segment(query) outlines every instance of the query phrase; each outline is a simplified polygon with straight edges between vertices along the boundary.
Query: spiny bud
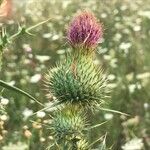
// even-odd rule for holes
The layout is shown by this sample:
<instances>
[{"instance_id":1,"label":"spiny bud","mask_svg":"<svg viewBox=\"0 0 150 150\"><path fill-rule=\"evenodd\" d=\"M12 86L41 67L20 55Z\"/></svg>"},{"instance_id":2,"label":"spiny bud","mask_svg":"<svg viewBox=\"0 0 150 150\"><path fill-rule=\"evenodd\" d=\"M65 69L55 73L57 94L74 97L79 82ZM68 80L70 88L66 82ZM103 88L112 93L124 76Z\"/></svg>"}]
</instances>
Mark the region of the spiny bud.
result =
<instances>
[{"instance_id":1,"label":"spiny bud","mask_svg":"<svg viewBox=\"0 0 150 150\"><path fill-rule=\"evenodd\" d=\"M95 108L96 105L102 103L105 96L105 95L108 91L106 87L106 80L104 76L102 75L102 71L94 64L92 59L91 58L84 55L80 55L76 56L68 55L65 62L64 63L60 63L55 69L50 70L49 74L47 74L47 80L46 84L48 91L52 95L58 99L56 100L68 103L77 104L86 108Z\"/></svg>"},{"instance_id":2,"label":"spiny bud","mask_svg":"<svg viewBox=\"0 0 150 150\"><path fill-rule=\"evenodd\" d=\"M78 150L90 150L88 142L84 139L82 139L78 141L77 144Z\"/></svg>"},{"instance_id":3,"label":"spiny bud","mask_svg":"<svg viewBox=\"0 0 150 150\"><path fill-rule=\"evenodd\" d=\"M67 106L54 112L52 121L51 128L53 130L55 137L59 140L65 139L70 141L70 140L74 139L74 138L82 135L82 131L85 130L86 125L87 125L85 117L85 113L84 115L81 110L77 107L72 106L68 105Z\"/></svg>"},{"instance_id":4,"label":"spiny bud","mask_svg":"<svg viewBox=\"0 0 150 150\"><path fill-rule=\"evenodd\" d=\"M99 23L98 22L93 13L89 11L84 11L75 16L74 18L71 22L69 28L68 27L67 37L72 47L76 47L88 49L92 49L96 47L102 37L103 33L102 29L102 25Z\"/></svg>"}]
</instances>

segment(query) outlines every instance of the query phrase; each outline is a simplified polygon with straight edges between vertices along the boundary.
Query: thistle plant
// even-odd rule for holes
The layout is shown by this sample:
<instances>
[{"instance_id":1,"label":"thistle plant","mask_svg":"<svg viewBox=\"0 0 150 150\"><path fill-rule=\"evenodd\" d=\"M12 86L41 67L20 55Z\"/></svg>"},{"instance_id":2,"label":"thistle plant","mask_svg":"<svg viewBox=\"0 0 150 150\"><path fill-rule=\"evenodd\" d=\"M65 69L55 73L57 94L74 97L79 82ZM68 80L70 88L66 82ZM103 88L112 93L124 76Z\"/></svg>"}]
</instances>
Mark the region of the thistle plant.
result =
<instances>
[{"instance_id":1,"label":"thistle plant","mask_svg":"<svg viewBox=\"0 0 150 150\"><path fill-rule=\"evenodd\" d=\"M89 106L89 108L93 108L92 107L102 103L104 98L107 91L106 86L106 80L102 72L102 69L98 68L93 62L93 57L94 53L93 49L98 43L102 36L102 29L100 24L96 22L96 20L91 12L84 11L75 18L70 25L68 29L68 40L72 47L73 47L73 51L66 54L65 62L59 62L55 68L51 69L47 75L46 75L48 91L50 92L50 94L57 98L57 100L63 103L68 103L77 104L83 106Z\"/></svg>"},{"instance_id":2,"label":"thistle plant","mask_svg":"<svg viewBox=\"0 0 150 150\"><path fill-rule=\"evenodd\" d=\"M67 36L68 41L71 46L72 50L71 52L66 52L66 56L64 61L57 63L56 67L50 70L46 76L46 83L47 89L49 94L55 97L59 104L63 104L63 108L56 112L52 120L52 127L55 136L57 140L57 145L63 149L74 149L79 150L79 142L82 149L88 149L90 148L85 146L81 143L86 143L88 145L86 141L83 128L85 128L85 116L82 112L86 110L95 110L103 102L107 92L106 80L103 74L102 69L98 68L93 62L94 50L98 44L102 37L103 32L102 30L102 26L96 19L92 13L88 11L84 11L75 16L75 17L68 27ZM69 147L62 147L62 140L65 145L69 145ZM70 139L77 141L73 144ZM69 141L64 137L69 137Z\"/></svg>"},{"instance_id":3,"label":"thistle plant","mask_svg":"<svg viewBox=\"0 0 150 150\"><path fill-rule=\"evenodd\" d=\"M58 63L56 67L50 70L46 77L46 83L48 94L50 94L54 97L56 97L57 103L56 107L60 103L60 107L53 112L52 117L52 121L50 129L52 130L52 134L54 138L54 144L51 146L55 149L69 150L85 150L90 149L87 136L88 136L88 128L86 112L89 110L94 110L98 108L104 100L105 96L107 92L106 80L103 74L102 69L98 68L93 62L94 54L94 50L98 44L102 37L103 33L101 24L97 20L92 13L87 11L83 11L76 16L70 24L68 28L67 35L67 39L73 51L69 52L66 52L66 56L64 61ZM15 38L23 34L27 34L31 35L29 31L38 26L46 22L47 20L28 28L19 26L18 32L11 36L8 36L5 28L2 29L0 39L0 54L4 53L4 48ZM16 87L8 85L8 84L1 80L0 81L0 86L17 92L24 95L37 102L43 106L42 104L29 94Z\"/></svg>"}]
</instances>

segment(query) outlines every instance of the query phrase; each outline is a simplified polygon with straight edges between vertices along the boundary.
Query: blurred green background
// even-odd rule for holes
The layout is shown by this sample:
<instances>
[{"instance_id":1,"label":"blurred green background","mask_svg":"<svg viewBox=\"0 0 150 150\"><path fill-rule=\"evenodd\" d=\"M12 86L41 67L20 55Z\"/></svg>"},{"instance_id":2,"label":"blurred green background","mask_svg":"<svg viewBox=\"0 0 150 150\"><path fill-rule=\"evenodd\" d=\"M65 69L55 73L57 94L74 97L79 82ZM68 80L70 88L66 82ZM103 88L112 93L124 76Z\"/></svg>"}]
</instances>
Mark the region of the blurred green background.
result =
<instances>
[{"instance_id":1,"label":"blurred green background","mask_svg":"<svg viewBox=\"0 0 150 150\"><path fill-rule=\"evenodd\" d=\"M64 58L65 51L70 49L66 39L66 30L69 22L78 10L89 9L94 12L96 16L104 26L104 36L96 51L97 56L95 59L95 63L104 69L107 74L109 81L108 85L112 88L109 99L106 102L107 108L117 110L131 115L126 116L103 111L96 114L96 118L91 115L90 122L93 124L100 123L104 121L109 121L95 130L91 131L91 143L107 132L106 144L109 149L119 150L133 142L137 142L136 145L141 144L141 150L148 150L150 147L150 64L150 0L63 0L13 0L13 19L7 20L3 26L7 26L7 31L10 35L16 32L19 24L22 25L31 26L37 23L50 18L50 21L33 30L34 36L27 35L18 37L14 42L7 47L3 56L3 67L0 73L0 79L10 83L28 92L35 97L46 106L50 104L50 99L46 98L46 94L43 79L46 72L60 60ZM17 147L22 150L29 146L31 150L45 150L53 140L46 124L51 120L48 113L43 112L33 115L34 112L42 108L39 104L13 92L0 88L2 99L1 103L5 108L4 112L0 112L0 147L5 150L17 150ZM98 141L95 146L101 143Z\"/></svg>"}]
</instances>

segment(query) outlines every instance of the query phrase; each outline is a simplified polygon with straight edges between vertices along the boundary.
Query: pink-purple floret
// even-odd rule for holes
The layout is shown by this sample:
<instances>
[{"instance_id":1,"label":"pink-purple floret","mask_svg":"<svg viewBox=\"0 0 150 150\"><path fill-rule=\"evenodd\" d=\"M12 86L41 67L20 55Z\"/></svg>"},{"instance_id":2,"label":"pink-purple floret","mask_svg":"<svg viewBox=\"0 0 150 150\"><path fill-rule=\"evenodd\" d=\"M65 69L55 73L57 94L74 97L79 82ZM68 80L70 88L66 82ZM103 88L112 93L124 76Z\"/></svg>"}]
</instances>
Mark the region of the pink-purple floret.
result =
<instances>
[{"instance_id":1,"label":"pink-purple floret","mask_svg":"<svg viewBox=\"0 0 150 150\"><path fill-rule=\"evenodd\" d=\"M68 31L68 39L71 45L74 46L78 45L82 45L87 48L91 48L96 46L99 42L102 37L103 33L102 29L102 25L101 24L97 22L97 20L91 12L83 11L85 12L81 12L78 16L76 16L70 24Z\"/></svg>"}]
</instances>

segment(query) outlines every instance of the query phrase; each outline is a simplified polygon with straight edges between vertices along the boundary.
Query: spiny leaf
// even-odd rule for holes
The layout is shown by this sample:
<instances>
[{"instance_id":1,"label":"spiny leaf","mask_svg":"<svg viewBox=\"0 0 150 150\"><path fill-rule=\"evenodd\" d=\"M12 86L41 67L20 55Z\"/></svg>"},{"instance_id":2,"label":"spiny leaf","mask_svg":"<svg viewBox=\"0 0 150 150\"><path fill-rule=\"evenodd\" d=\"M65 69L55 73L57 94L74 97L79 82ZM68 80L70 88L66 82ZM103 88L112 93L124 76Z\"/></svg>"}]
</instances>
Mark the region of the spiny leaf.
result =
<instances>
[{"instance_id":1,"label":"spiny leaf","mask_svg":"<svg viewBox=\"0 0 150 150\"><path fill-rule=\"evenodd\" d=\"M105 135L104 135L100 137L88 146L88 148L90 148L96 143L99 141L101 141Z\"/></svg>"},{"instance_id":2,"label":"spiny leaf","mask_svg":"<svg viewBox=\"0 0 150 150\"><path fill-rule=\"evenodd\" d=\"M39 23L27 28L23 26L21 26L23 27L19 26L18 32L14 34L8 38L8 41L11 41L18 36L25 33L30 35L34 35L28 31L32 30L37 27L49 21L51 19L47 19L47 20L40 22Z\"/></svg>"},{"instance_id":3,"label":"spiny leaf","mask_svg":"<svg viewBox=\"0 0 150 150\"><path fill-rule=\"evenodd\" d=\"M102 123L91 126L88 128L87 127L88 131L90 129L96 128L108 122L109 121L104 121L106 122L102 122Z\"/></svg>"},{"instance_id":4,"label":"spiny leaf","mask_svg":"<svg viewBox=\"0 0 150 150\"><path fill-rule=\"evenodd\" d=\"M106 150L106 140L107 132L104 137L103 142L102 142L100 150Z\"/></svg>"},{"instance_id":5,"label":"spiny leaf","mask_svg":"<svg viewBox=\"0 0 150 150\"><path fill-rule=\"evenodd\" d=\"M106 111L119 114L127 116L131 116L130 115L119 111L110 109L104 108L102 108L102 107L98 109Z\"/></svg>"}]
</instances>

